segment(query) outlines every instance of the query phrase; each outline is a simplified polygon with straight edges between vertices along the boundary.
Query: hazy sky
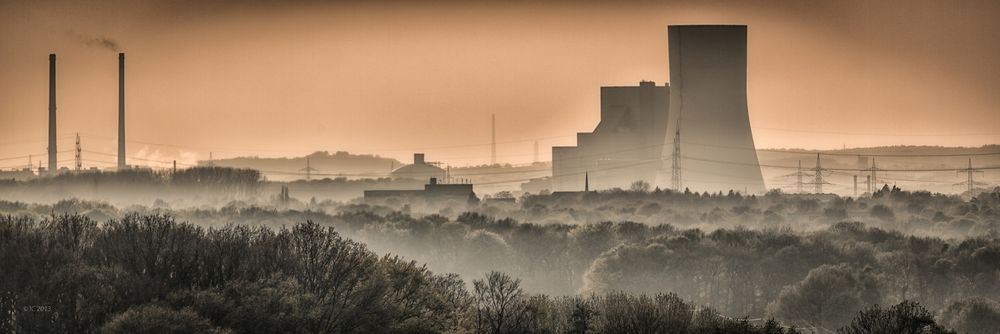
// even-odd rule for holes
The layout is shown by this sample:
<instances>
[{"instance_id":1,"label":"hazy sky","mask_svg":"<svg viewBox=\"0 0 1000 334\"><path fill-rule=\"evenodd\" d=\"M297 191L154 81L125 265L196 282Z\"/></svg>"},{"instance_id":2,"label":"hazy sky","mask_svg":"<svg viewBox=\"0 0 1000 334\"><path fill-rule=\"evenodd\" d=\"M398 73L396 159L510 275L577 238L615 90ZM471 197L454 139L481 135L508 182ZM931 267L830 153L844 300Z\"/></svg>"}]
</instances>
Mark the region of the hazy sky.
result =
<instances>
[{"instance_id":1,"label":"hazy sky","mask_svg":"<svg viewBox=\"0 0 1000 334\"><path fill-rule=\"evenodd\" d=\"M1000 1L834 1L484 2L272 1L72 1L0 0L0 158L45 153L47 134L47 53L58 53L59 151L72 150L74 133L82 134L84 150L116 153L117 89L116 53L91 40L104 37L117 42L127 54L127 123L130 155L151 160L187 160L243 155L286 156L321 150L373 153L409 161L413 151L426 151L428 159L458 165L489 162L489 114L497 114L499 161L531 162L534 140L540 141L541 160L548 160L550 145L575 145L574 133L592 130L599 120L599 86L636 84L641 80L666 81L668 77L666 27L672 24L749 24L749 113L758 148L800 147L817 148L910 144L979 146L1000 140ZM27 164L26 158L0 160L0 168ZM113 156L84 153L87 160L113 162ZM61 166L70 166L73 153L60 153Z\"/></svg>"}]
</instances>

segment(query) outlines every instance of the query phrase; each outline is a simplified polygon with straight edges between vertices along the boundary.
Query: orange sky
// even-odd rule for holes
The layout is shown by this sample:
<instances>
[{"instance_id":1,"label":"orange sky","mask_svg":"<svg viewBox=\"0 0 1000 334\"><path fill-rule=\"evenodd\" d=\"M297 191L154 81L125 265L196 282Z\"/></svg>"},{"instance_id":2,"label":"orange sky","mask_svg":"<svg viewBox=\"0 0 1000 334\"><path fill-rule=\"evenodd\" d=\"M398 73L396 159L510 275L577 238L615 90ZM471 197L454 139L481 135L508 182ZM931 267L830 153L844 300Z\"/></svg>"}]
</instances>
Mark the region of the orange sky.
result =
<instances>
[{"instance_id":1,"label":"orange sky","mask_svg":"<svg viewBox=\"0 0 1000 334\"><path fill-rule=\"evenodd\" d=\"M489 162L489 114L497 114L499 161L519 163L533 160L533 141L541 143L541 160L549 159L549 146L575 144L574 133L592 130L599 120L599 86L634 85L641 80L668 80L666 25L728 23L749 25L749 113L758 148L800 147L817 148L910 144L977 146L1000 141L1000 19L1000 3L993 1L820 1L579 2L389 2L274 1L173 0L151 1L44 1L0 0L0 158L45 153L47 133L47 53L58 53L60 151L72 149L73 133L81 133L85 151L116 153L117 73L115 52L85 43L90 38L106 37L117 41L128 54L127 96L129 155L148 159L185 161L242 155L289 156L320 150L373 153L409 161L413 151L426 151L429 160L459 165ZM86 153L87 165L108 165L113 156ZM26 164L27 158L0 160L0 168ZM60 153L61 166L70 166L73 153Z\"/></svg>"}]
</instances>

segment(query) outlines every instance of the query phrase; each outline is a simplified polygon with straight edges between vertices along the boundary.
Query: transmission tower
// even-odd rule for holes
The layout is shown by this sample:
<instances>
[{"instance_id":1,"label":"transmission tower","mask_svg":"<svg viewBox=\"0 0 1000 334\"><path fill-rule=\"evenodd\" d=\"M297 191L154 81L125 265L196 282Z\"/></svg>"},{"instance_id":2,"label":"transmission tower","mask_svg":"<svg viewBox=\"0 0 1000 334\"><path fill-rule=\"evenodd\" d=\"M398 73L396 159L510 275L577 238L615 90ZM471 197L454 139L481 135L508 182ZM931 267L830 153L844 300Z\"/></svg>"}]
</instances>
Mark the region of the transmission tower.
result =
<instances>
[{"instance_id":1,"label":"transmission tower","mask_svg":"<svg viewBox=\"0 0 1000 334\"><path fill-rule=\"evenodd\" d=\"M869 169L869 174L870 172L868 183L868 188L869 186L868 193L874 193L875 189L879 187L877 185L878 181L877 176L877 172L882 169L877 168L876 159L873 155L871 167Z\"/></svg>"},{"instance_id":2,"label":"transmission tower","mask_svg":"<svg viewBox=\"0 0 1000 334\"><path fill-rule=\"evenodd\" d=\"M306 167L302 169L299 169L299 171L304 171L306 174L306 179L308 182L311 178L311 172L314 171L318 171L310 166L310 159L306 157Z\"/></svg>"},{"instance_id":3,"label":"transmission tower","mask_svg":"<svg viewBox=\"0 0 1000 334\"><path fill-rule=\"evenodd\" d=\"M801 194L805 193L804 185L808 183L804 181L805 178L810 176L802 167L801 160L798 160L798 166L796 172L788 174L782 175L779 177L786 178L795 177L795 187L796 193Z\"/></svg>"},{"instance_id":4,"label":"transmission tower","mask_svg":"<svg viewBox=\"0 0 1000 334\"><path fill-rule=\"evenodd\" d=\"M954 184L957 186L962 185L967 185L967 190L971 196L975 186L986 186L986 183L974 181L974 177L976 173L984 173L984 171L973 168L971 162L971 157L968 161L968 167L965 169L957 171L957 173L966 173L967 180L963 182L958 183Z\"/></svg>"},{"instance_id":5,"label":"transmission tower","mask_svg":"<svg viewBox=\"0 0 1000 334\"><path fill-rule=\"evenodd\" d=\"M821 154L817 153L816 158L816 164L814 170L814 179L813 183L815 188L814 189L815 193L819 194L823 194L823 184L831 184L823 179L823 174L826 169L822 168L820 155Z\"/></svg>"},{"instance_id":6,"label":"transmission tower","mask_svg":"<svg viewBox=\"0 0 1000 334\"><path fill-rule=\"evenodd\" d=\"M79 134L80 133L77 133L75 139L75 167L76 171L80 171L82 168L82 153L81 140Z\"/></svg>"},{"instance_id":7,"label":"transmission tower","mask_svg":"<svg viewBox=\"0 0 1000 334\"><path fill-rule=\"evenodd\" d=\"M672 166L671 185L674 191L680 191L682 186L681 163L681 155L680 130L678 125L675 134L672 156Z\"/></svg>"}]
</instances>

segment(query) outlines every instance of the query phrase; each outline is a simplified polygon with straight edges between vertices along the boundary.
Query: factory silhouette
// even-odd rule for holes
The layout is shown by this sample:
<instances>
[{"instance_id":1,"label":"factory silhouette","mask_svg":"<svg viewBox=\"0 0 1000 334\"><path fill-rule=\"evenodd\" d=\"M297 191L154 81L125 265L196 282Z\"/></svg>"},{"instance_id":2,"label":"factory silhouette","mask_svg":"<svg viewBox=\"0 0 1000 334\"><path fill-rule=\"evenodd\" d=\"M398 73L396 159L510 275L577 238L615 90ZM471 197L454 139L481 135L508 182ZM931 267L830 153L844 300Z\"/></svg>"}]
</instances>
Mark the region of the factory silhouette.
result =
<instances>
[{"instance_id":1,"label":"factory silhouette","mask_svg":"<svg viewBox=\"0 0 1000 334\"><path fill-rule=\"evenodd\" d=\"M738 189L746 193L760 193L766 190L754 145L747 106L747 27L743 25L681 25L668 27L670 83L658 87L654 82L643 81L636 87L601 87L600 122L592 133L577 133L577 146L552 147L551 190L561 193L616 188L628 188L632 183L640 181L657 187L677 190L718 191ZM423 190L371 190L364 193L365 199L377 199L396 196L411 196L475 198L471 184L440 185L437 180L450 180L444 169L425 163L423 153L414 155L414 163L392 171L395 176L406 175L430 180ZM496 164L495 117L492 122L491 162Z\"/></svg>"},{"instance_id":2,"label":"factory silhouette","mask_svg":"<svg viewBox=\"0 0 1000 334\"><path fill-rule=\"evenodd\" d=\"M564 191L616 188L627 188L632 182L642 181L658 187L678 190L713 191L737 189L753 193L765 191L749 122L746 91L747 26L738 25L686 25L668 27L670 83L660 86L643 80L637 87L601 87L601 121L593 132L577 134L577 147L552 147L553 190Z\"/></svg>"},{"instance_id":3,"label":"factory silhouette","mask_svg":"<svg viewBox=\"0 0 1000 334\"><path fill-rule=\"evenodd\" d=\"M48 145L47 149L48 157L48 166L47 171L39 167L39 174L47 173L54 174L58 172L57 124L57 79L56 54L49 54L49 89L48 120L49 125L48 136ZM117 169L124 169L128 168L126 161L125 114L125 53L118 53L118 137ZM79 139L77 142L77 168L80 168L79 149Z\"/></svg>"},{"instance_id":4,"label":"factory silhouette","mask_svg":"<svg viewBox=\"0 0 1000 334\"><path fill-rule=\"evenodd\" d=\"M747 103L747 27L743 25L677 25L668 27L670 82L659 86L653 82L643 81L636 87L601 87L600 122L591 133L577 133L577 146L553 147L549 189L561 192L585 191L627 187L638 180L663 189L703 191L737 190L750 193L762 193L765 188L750 128ZM442 192L467 197L472 191L471 181L453 178L446 170L435 164L425 162L423 153L415 153L413 164L394 169L389 177L419 179L429 183L424 191L439 193L435 189L462 189ZM48 174L57 174L56 54L50 54ZM127 169L125 140L125 53L119 53L118 149L117 170ZM495 117L491 148L491 163L496 164ZM377 190L364 195L382 197L393 195L391 190ZM398 194L415 195L412 189L401 189ZM307 165L306 173L317 170ZM445 183L457 185L442 188ZM39 174L46 173L39 167Z\"/></svg>"}]
</instances>

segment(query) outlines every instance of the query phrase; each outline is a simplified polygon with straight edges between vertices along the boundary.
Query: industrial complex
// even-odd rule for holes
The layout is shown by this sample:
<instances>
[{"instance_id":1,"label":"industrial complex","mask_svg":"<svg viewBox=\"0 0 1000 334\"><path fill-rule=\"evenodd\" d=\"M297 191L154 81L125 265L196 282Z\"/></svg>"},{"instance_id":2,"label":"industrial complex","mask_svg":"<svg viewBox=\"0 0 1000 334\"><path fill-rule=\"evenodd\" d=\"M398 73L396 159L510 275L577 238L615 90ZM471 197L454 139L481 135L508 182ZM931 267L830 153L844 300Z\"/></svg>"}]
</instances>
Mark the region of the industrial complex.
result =
<instances>
[{"instance_id":1,"label":"industrial complex","mask_svg":"<svg viewBox=\"0 0 1000 334\"><path fill-rule=\"evenodd\" d=\"M820 155L855 157L847 153L797 152L815 156L815 165L804 170L800 160L785 156L788 152L756 151L749 117L747 87L747 67L748 27L744 25L672 25L667 27L669 82L640 81L636 86L600 86L600 121L591 132L576 133L576 146L552 146L551 171L548 162L539 162L537 138L535 142L534 162L530 165L514 166L497 162L496 116L490 115L490 165L451 167L444 163L426 161L424 153L413 153L413 164L400 166L398 160L371 155L365 156L372 164L327 163L329 170L319 173L309 163L309 156L305 156L303 169L273 164L231 164L222 167L247 168L290 178L304 176L307 183L314 175L324 177L378 179L384 186L365 186L364 198L375 200L400 197L429 197L465 200L477 198L473 190L484 192L566 193L615 189L668 189L706 193L733 191L748 194L763 194L766 190L761 168L766 166L771 188L787 188L803 194L805 184L814 187L814 193L830 193L823 185L832 185L828 178L836 168L824 168ZM84 170L81 155L85 152L115 156L115 154L82 150L78 133L75 149L59 151L57 147L57 90L56 54L49 54L48 127L47 167L43 166L42 152L8 159L27 158L27 166L0 170L0 181L15 182L71 171L65 164L60 168L58 154L75 151L75 171L98 170L96 166ZM887 184L884 170L875 165L877 153L860 152L852 168L841 167L837 176L851 180L840 185L843 193L851 189L856 196L861 182L866 193L872 193L880 183ZM118 107L117 162L100 161L109 165L108 170L147 168L142 162L130 167L126 159L125 53L118 53ZM972 179L981 169L973 165L970 154L967 167L946 169L966 176L966 181L959 183L971 193L974 187L983 184ZM170 161L157 161L134 156L132 160L170 165ZM190 166L215 166L211 153L206 164L184 164ZM796 172L774 176L774 169ZM794 182L781 185L781 178L792 178ZM337 152L337 156L352 156L346 152ZM251 162L258 157L240 157ZM767 162L762 167L760 157Z\"/></svg>"},{"instance_id":2,"label":"industrial complex","mask_svg":"<svg viewBox=\"0 0 1000 334\"><path fill-rule=\"evenodd\" d=\"M593 132L577 134L577 147L552 147L552 190L561 191L583 190L588 183L590 189L627 188L631 182L640 181L663 188L711 191L738 189L753 193L765 190L754 144L748 116L746 88L747 27L742 25L686 25L668 27L670 83L659 86L652 82L641 82L637 87L601 87L601 121Z\"/></svg>"},{"instance_id":3,"label":"industrial complex","mask_svg":"<svg viewBox=\"0 0 1000 334\"><path fill-rule=\"evenodd\" d=\"M48 118L48 143L47 147L48 163L48 168L38 167L38 175L51 174L59 172L58 164L57 129L57 54L49 54L49 85ZM129 167L126 160L125 115L125 53L118 53L118 128L117 169L125 169ZM81 169L79 136L77 136L76 159L75 163L77 170ZM16 179L25 179L31 172L29 162L29 168L18 171Z\"/></svg>"}]
</instances>

